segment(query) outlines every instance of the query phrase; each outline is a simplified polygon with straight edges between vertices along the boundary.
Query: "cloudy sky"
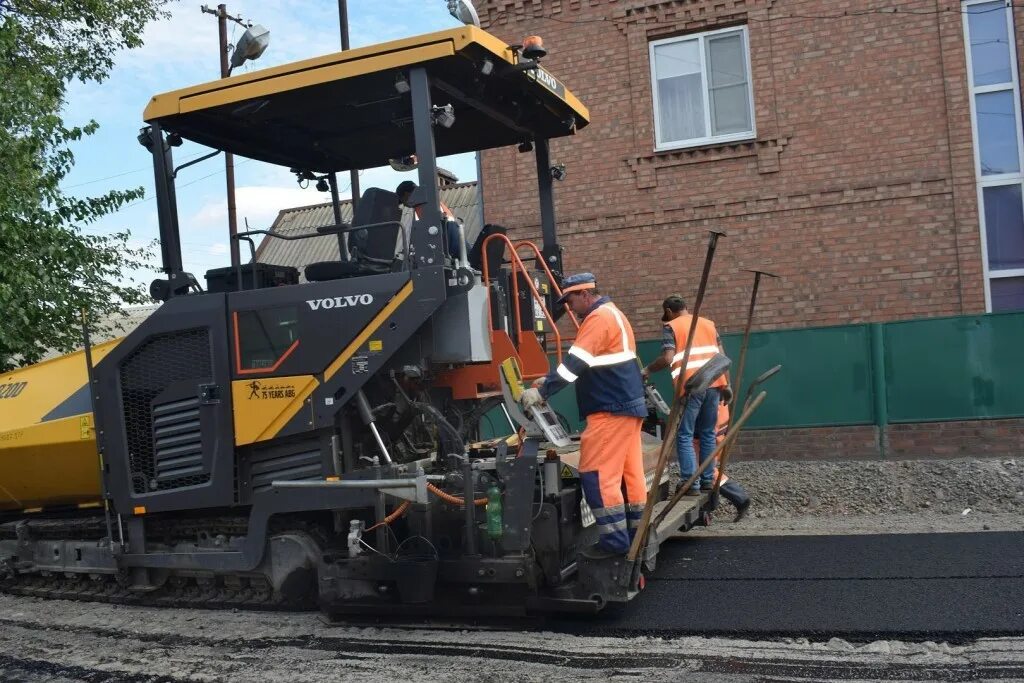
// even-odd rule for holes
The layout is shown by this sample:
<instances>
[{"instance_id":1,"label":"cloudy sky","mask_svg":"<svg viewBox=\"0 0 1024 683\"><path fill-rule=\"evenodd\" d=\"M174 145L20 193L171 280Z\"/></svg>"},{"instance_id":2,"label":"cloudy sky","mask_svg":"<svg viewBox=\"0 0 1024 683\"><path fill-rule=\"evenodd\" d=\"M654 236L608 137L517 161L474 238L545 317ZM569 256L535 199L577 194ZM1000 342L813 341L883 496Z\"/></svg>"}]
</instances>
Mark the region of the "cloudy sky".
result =
<instances>
[{"instance_id":1,"label":"cloudy sky","mask_svg":"<svg viewBox=\"0 0 1024 683\"><path fill-rule=\"evenodd\" d=\"M144 107L152 95L218 78L219 74L217 18L201 12L199 1L185 0L171 5L172 17L146 27L144 48L121 54L109 78L101 84L74 84L70 90L64 119L70 126L94 119L100 124L99 132L74 146L76 166L63 185L68 194L91 197L112 189L145 188L147 197L84 229L88 232L103 233L130 229L134 244L149 243L158 233L150 156L136 140ZM337 0L227 0L228 13L266 26L272 35L269 48L257 62L248 62L233 73L242 73L337 51L340 47ZM218 156L182 171L176 181L184 267L202 280L206 269L229 265L223 156ZM351 45L356 47L458 26L458 22L447 13L445 0L348 0ZM236 201L240 229L247 217L251 227L268 228L281 209L329 201L330 194L299 188L289 170L236 156ZM410 174L397 174L388 168L363 171L361 187L379 186L390 189ZM476 179L474 155L457 155L440 161L463 181ZM188 142L174 151L176 165L210 151ZM229 22L229 42L237 41L244 29ZM147 284L155 276L151 271L131 274L133 279ZM346 189L349 175L341 174L339 185Z\"/></svg>"}]
</instances>

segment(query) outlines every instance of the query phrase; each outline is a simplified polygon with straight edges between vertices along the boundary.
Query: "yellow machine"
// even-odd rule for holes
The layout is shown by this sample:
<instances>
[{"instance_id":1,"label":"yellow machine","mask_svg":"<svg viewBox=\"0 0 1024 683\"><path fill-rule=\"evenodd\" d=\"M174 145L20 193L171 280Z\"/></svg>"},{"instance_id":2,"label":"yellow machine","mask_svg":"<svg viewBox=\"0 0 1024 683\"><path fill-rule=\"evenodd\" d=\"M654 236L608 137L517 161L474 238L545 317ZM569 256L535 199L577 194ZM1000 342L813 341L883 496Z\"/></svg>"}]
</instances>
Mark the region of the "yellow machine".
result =
<instances>
[{"instance_id":1,"label":"yellow machine","mask_svg":"<svg viewBox=\"0 0 1024 683\"><path fill-rule=\"evenodd\" d=\"M16 510L69 505L97 506L101 498L100 471L90 398L87 392L87 369L83 351L0 375L0 510ZM116 346L120 339L93 347L93 358L96 363Z\"/></svg>"}]
</instances>

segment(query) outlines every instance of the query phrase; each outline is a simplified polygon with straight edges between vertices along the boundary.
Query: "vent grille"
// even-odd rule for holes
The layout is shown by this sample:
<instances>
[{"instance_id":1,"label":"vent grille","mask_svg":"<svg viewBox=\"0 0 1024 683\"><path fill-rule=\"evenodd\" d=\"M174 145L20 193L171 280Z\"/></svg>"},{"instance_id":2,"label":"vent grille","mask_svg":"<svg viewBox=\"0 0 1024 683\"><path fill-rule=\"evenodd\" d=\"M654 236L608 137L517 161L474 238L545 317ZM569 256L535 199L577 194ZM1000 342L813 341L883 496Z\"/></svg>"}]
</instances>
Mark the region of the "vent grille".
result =
<instances>
[{"instance_id":1,"label":"vent grille","mask_svg":"<svg viewBox=\"0 0 1024 683\"><path fill-rule=\"evenodd\" d=\"M209 473L186 474L175 470L173 449L186 443L163 442L159 447L165 468L158 474L155 453L157 437L155 420L159 417L168 417L166 439L173 439L173 426L181 426L170 420L178 403L168 404L169 413L158 415L158 411L166 406L153 407L152 402L162 392L175 382L195 380L197 384L212 381L211 343L208 328L197 328L152 337L125 358L120 367L121 394L130 473L134 493L139 494L206 483L211 478Z\"/></svg>"},{"instance_id":2,"label":"vent grille","mask_svg":"<svg viewBox=\"0 0 1024 683\"><path fill-rule=\"evenodd\" d=\"M251 467L251 477L252 493L258 493L269 490L273 481L319 480L323 476L320 450L314 450L305 452L282 455L252 462Z\"/></svg>"},{"instance_id":3,"label":"vent grille","mask_svg":"<svg viewBox=\"0 0 1024 683\"><path fill-rule=\"evenodd\" d=\"M200 427L199 398L195 397L153 407L153 429L155 472L155 479L158 484L166 481L203 474L202 436Z\"/></svg>"}]
</instances>

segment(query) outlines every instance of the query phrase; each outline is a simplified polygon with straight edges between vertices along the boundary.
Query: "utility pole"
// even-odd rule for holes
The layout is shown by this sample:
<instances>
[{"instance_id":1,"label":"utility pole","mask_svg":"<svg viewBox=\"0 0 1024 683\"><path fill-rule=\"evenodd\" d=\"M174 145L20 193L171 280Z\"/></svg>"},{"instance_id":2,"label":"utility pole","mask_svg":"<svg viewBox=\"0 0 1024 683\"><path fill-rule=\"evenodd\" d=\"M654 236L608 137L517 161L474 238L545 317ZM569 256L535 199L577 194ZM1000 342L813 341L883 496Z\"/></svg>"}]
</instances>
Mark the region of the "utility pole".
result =
<instances>
[{"instance_id":1,"label":"utility pole","mask_svg":"<svg viewBox=\"0 0 1024 683\"><path fill-rule=\"evenodd\" d=\"M350 49L348 17L347 0L338 0L341 41L342 50L346 51ZM353 168L350 172L351 180L350 184L351 188L351 197L353 212L353 217L360 196L359 179L359 171Z\"/></svg>"},{"instance_id":2,"label":"utility pole","mask_svg":"<svg viewBox=\"0 0 1024 683\"><path fill-rule=\"evenodd\" d=\"M237 237L237 221L235 197L235 184L233 154L225 151L226 188L231 265L236 270L240 265L240 258L239 243ZM227 24L228 18L244 26L242 18L229 16L225 4L219 4L215 10L205 5L201 7L202 12L216 16L218 20L219 38L219 47L221 78L227 78L230 74L228 57Z\"/></svg>"}]
</instances>

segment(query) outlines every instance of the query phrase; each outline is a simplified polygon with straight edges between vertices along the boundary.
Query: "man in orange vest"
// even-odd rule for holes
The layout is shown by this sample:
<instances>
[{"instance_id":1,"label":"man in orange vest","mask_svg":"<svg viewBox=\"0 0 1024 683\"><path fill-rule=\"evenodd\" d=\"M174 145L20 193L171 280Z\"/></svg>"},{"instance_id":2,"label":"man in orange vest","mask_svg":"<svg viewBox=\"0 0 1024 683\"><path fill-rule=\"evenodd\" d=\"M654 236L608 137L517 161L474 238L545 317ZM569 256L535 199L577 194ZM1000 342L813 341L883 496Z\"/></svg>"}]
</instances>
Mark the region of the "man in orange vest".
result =
<instances>
[{"instance_id":1,"label":"man in orange vest","mask_svg":"<svg viewBox=\"0 0 1024 683\"><path fill-rule=\"evenodd\" d=\"M439 206L442 218L445 223L445 232L448 251L451 258L457 258L460 254L458 222L454 214L444 201L440 200ZM399 204L413 209L416 219L422 217L422 206L414 206L409 203L412 194L418 186L412 180L406 180L398 185L395 192L399 199ZM410 233L411 225L407 228L403 225L407 238L411 237Z\"/></svg>"},{"instance_id":2,"label":"man in orange vest","mask_svg":"<svg viewBox=\"0 0 1024 683\"><path fill-rule=\"evenodd\" d=\"M599 294L594 276L588 272L564 278L562 297L556 302L559 308L566 303L582 321L574 343L556 369L524 393L521 400L524 406L538 405L569 384L575 384L580 416L587 421L580 443L580 479L585 498L594 515L600 535L599 542L581 553L586 557L598 559L627 553L641 519L647 495L641 443L641 426L647 414L645 397L633 330L625 316L607 297Z\"/></svg>"},{"instance_id":3,"label":"man in orange vest","mask_svg":"<svg viewBox=\"0 0 1024 683\"><path fill-rule=\"evenodd\" d=\"M714 322L699 316L686 368L682 367L692 316L687 311L685 303L680 295L671 295L664 300L662 321L666 323L663 329L662 355L642 370L644 380L652 373L670 366L674 385L679 387L678 398L686 381L716 354L722 352L721 343ZM692 476L697 468L697 459L693 443L695 437L699 443L701 464L712 456L716 442L716 426L719 403L729 395L728 378L723 374L708 389L688 395L677 433L677 454L680 464L680 476L684 482ZM700 495L700 489L710 490L713 486L714 478L713 467L706 468L686 495ZM683 382L675 383L681 372L684 376Z\"/></svg>"}]
</instances>

